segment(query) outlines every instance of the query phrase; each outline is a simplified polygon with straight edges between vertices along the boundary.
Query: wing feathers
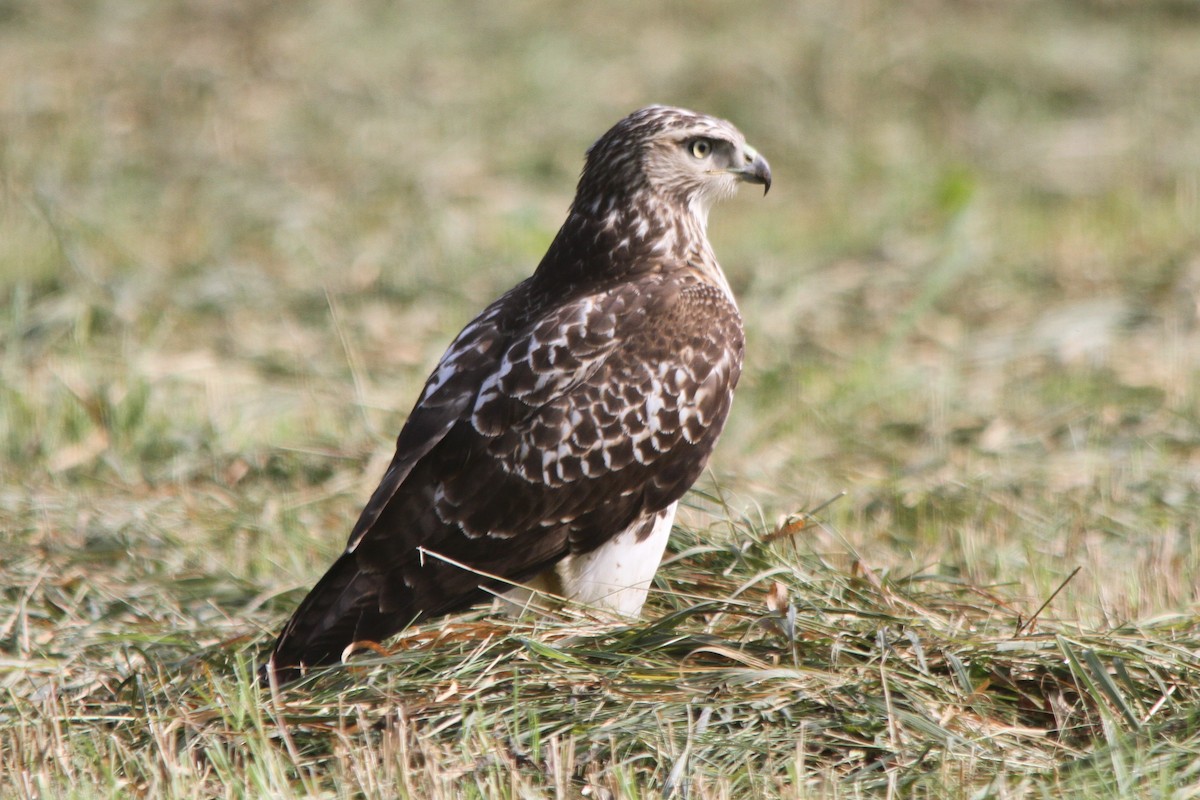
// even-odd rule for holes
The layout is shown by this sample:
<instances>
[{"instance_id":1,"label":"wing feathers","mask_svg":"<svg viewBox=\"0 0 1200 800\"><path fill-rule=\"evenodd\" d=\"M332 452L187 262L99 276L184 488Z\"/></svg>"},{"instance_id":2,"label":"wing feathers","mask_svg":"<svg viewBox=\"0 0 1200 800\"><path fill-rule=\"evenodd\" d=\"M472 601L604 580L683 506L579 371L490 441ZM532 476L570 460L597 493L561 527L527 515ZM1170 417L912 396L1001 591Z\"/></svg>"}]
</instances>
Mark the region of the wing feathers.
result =
<instances>
[{"instance_id":1,"label":"wing feathers","mask_svg":"<svg viewBox=\"0 0 1200 800\"><path fill-rule=\"evenodd\" d=\"M470 565L481 572L517 581L533 576L569 553L585 554L647 514L655 514L678 500L700 473L723 424L740 366L742 341L738 312L720 291L691 276L653 274L538 308L526 283L487 310L456 339L431 376L397 442L397 455L353 530L346 553L297 612L277 643L276 664L336 661L344 644L361 637L385 638L413 620L466 607L482 598L494 581L448 562Z\"/></svg>"}]
</instances>

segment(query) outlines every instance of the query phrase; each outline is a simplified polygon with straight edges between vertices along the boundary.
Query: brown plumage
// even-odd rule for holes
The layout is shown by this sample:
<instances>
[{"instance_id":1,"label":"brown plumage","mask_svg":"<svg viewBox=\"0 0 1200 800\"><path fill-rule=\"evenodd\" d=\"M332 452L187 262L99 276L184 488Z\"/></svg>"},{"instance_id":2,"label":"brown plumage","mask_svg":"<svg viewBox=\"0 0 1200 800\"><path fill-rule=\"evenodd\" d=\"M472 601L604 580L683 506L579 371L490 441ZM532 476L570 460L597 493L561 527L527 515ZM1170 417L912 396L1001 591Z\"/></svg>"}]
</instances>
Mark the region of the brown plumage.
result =
<instances>
[{"instance_id":1,"label":"brown plumage","mask_svg":"<svg viewBox=\"0 0 1200 800\"><path fill-rule=\"evenodd\" d=\"M707 212L714 200L731 195L741 180L770 187L770 168L730 123L681 109L652 105L621 120L591 147L568 217L533 275L489 306L456 337L427 382L397 440L394 459L351 533L346 550L300 605L280 634L268 666L284 682L305 667L337 662L351 642L386 639L414 621L463 609L511 586L486 574L519 584L544 579L569 598L636 616L662 554L677 502L701 473L724 424L742 363L743 338L740 314L706 237Z\"/></svg>"}]
</instances>

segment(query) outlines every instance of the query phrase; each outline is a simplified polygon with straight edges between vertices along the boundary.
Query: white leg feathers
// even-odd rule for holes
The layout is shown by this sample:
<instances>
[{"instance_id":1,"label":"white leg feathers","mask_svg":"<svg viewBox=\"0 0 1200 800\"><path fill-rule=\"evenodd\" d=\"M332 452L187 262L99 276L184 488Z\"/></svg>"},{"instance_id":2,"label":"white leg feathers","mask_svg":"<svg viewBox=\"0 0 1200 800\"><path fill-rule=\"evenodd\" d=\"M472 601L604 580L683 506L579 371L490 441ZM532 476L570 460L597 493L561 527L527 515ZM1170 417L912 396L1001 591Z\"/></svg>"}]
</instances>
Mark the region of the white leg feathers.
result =
<instances>
[{"instance_id":1,"label":"white leg feathers","mask_svg":"<svg viewBox=\"0 0 1200 800\"><path fill-rule=\"evenodd\" d=\"M647 597L649 587L661 561L672 527L677 505L676 503L655 514L638 520L604 544L589 553L566 557L553 568L518 587L506 591L499 596L500 607L508 613L516 615L526 611L545 607L546 595L562 597L573 602L606 610L628 617L638 616Z\"/></svg>"},{"instance_id":2,"label":"white leg feathers","mask_svg":"<svg viewBox=\"0 0 1200 800\"><path fill-rule=\"evenodd\" d=\"M604 608L624 616L634 617L639 615L647 596L649 586L659 566L671 531L677 502L648 519L641 519L595 550L585 554L566 558L556 566L565 597L575 602Z\"/></svg>"}]
</instances>

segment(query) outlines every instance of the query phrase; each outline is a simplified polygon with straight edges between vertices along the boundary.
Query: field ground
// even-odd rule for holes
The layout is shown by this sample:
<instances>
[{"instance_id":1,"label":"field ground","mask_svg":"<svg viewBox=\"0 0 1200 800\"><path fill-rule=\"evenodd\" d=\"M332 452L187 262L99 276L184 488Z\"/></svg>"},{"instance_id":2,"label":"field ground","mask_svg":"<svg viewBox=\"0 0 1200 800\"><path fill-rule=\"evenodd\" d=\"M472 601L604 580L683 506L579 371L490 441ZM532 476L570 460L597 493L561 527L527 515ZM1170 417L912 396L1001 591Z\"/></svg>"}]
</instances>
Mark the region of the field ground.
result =
<instances>
[{"instance_id":1,"label":"field ground","mask_svg":"<svg viewBox=\"0 0 1200 800\"><path fill-rule=\"evenodd\" d=\"M885 2L590 4L453 2L442 4L6 0L0 9L0 797L723 797L1182 798L1200 796L1200 46L1200 5L1190 2ZM413 632L386 655L363 653L355 669L273 697L255 686L252 667L288 612L340 548L427 370L474 311L531 270L563 217L586 145L628 110L657 100L727 116L772 163L776 185L765 201L750 192L714 211L711 237L741 301L750 336L746 374L720 450L688 505L644 621L620 628L569 610L550 620L511 622L479 612Z\"/></svg>"}]
</instances>

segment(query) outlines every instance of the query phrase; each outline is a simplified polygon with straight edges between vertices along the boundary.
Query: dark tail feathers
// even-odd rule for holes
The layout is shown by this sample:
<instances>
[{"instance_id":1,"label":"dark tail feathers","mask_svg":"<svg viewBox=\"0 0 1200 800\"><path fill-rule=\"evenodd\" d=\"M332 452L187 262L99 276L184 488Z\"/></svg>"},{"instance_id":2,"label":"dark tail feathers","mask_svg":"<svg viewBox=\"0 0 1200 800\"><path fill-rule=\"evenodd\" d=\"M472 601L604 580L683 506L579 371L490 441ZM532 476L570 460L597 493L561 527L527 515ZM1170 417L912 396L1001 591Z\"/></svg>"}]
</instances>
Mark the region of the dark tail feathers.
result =
<instances>
[{"instance_id":1,"label":"dark tail feathers","mask_svg":"<svg viewBox=\"0 0 1200 800\"><path fill-rule=\"evenodd\" d=\"M260 669L260 680L266 686L270 680L268 671L274 672L276 682L281 685L299 678L304 669L339 662L346 647L359 640L379 641L400 631L408 621L402 613L381 614L379 599L383 574L360 571L354 554L346 553L339 558L301 603L278 637L269 660Z\"/></svg>"}]
</instances>

